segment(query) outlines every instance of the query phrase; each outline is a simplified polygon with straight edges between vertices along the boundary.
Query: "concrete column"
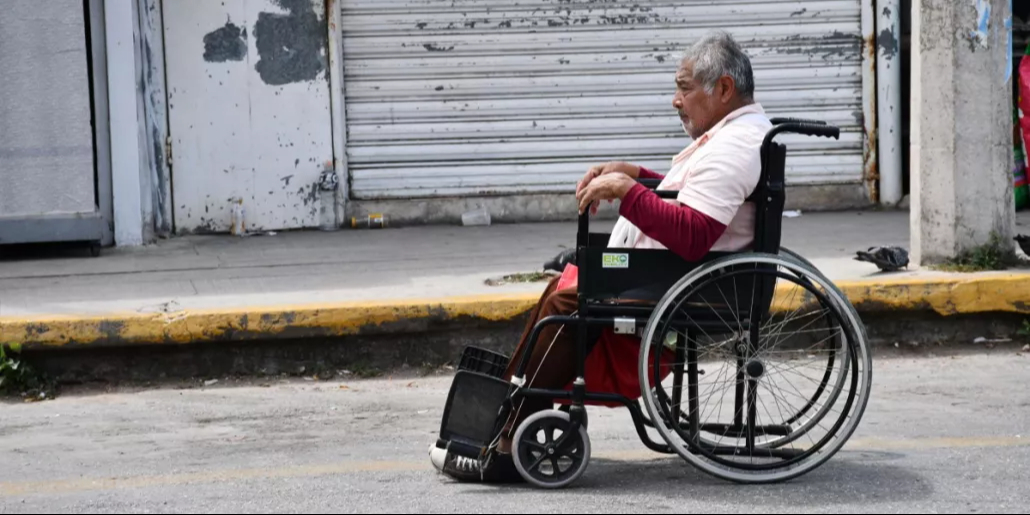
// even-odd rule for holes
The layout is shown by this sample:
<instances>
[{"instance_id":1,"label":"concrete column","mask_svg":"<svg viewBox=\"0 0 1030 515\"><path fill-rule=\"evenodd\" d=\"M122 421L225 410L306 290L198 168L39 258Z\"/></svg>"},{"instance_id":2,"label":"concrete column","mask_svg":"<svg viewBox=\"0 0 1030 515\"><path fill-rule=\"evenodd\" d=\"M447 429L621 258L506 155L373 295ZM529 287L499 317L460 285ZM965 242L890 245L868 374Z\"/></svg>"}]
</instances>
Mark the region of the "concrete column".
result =
<instances>
[{"instance_id":1,"label":"concrete column","mask_svg":"<svg viewBox=\"0 0 1030 515\"><path fill-rule=\"evenodd\" d=\"M112 178L115 243L119 246L136 246L144 243L141 187L141 158L139 148L139 136L134 29L133 3L127 0L105 1L105 25L106 35Z\"/></svg>"},{"instance_id":2,"label":"concrete column","mask_svg":"<svg viewBox=\"0 0 1030 515\"><path fill-rule=\"evenodd\" d=\"M931 264L953 257L962 251L988 242L993 231L1010 243L1015 227L1012 171L1012 83L1006 72L1009 54L1006 21L1010 16L1009 0L913 0L913 14L911 156L912 201L911 214L912 264Z\"/></svg>"}]
</instances>

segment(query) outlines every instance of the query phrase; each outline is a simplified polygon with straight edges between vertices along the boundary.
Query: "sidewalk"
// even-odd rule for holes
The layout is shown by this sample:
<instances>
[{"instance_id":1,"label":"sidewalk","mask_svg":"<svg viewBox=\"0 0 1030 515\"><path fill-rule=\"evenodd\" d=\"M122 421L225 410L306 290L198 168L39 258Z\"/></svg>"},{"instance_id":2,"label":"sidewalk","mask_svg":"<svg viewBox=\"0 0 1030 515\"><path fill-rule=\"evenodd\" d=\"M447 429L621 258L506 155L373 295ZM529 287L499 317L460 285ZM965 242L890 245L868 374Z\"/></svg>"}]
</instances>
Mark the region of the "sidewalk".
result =
<instances>
[{"instance_id":1,"label":"sidewalk","mask_svg":"<svg viewBox=\"0 0 1030 515\"><path fill-rule=\"evenodd\" d=\"M285 332L292 336L356 334L413 318L451 318L467 316L497 320L515 317L531 307L544 283L488 285L486 280L514 273L540 271L542 263L575 241L575 223L547 223L479 227L437 226L357 231L282 233L252 237L200 236L172 239L141 249L109 249L97 260L68 252L56 256L21 249L0 254L0 340L46 346L100 343L154 343L271 337ZM853 261L854 251L877 245L909 245L907 212L854 212L850 213L808 213L784 220L784 245L804 255L844 289L854 302L870 309L931 309L939 312L1030 311L1030 273L947 274L915 270L882 275L874 265ZM1030 233L1030 215L1022 213L1020 232ZM610 222L597 222L597 230L612 226Z\"/></svg>"}]
</instances>

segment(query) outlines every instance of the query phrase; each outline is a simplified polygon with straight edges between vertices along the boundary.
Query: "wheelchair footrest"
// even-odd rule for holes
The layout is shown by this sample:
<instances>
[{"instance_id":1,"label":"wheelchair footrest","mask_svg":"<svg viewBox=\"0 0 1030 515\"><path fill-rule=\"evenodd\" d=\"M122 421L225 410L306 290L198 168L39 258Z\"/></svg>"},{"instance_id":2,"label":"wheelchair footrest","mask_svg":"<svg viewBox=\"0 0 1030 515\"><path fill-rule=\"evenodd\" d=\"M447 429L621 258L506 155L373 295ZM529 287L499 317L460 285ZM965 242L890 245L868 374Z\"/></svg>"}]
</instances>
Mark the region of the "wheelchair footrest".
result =
<instances>
[{"instance_id":1,"label":"wheelchair footrest","mask_svg":"<svg viewBox=\"0 0 1030 515\"><path fill-rule=\"evenodd\" d=\"M513 387L510 383L497 377L467 370L459 370L454 378L444 411L437 447L446 448L460 455L472 458L478 457L493 444L503 425L508 408L509 395Z\"/></svg>"},{"instance_id":2,"label":"wheelchair footrest","mask_svg":"<svg viewBox=\"0 0 1030 515\"><path fill-rule=\"evenodd\" d=\"M450 453L463 457L471 459L480 459L486 452L488 448L453 440L443 440L441 439L437 441L437 447L441 449L445 449Z\"/></svg>"},{"instance_id":3,"label":"wheelchair footrest","mask_svg":"<svg viewBox=\"0 0 1030 515\"><path fill-rule=\"evenodd\" d=\"M472 346L469 346L464 349L459 363L458 370L477 372L496 378L502 378L508 366L510 361L508 357L498 353Z\"/></svg>"}]
</instances>

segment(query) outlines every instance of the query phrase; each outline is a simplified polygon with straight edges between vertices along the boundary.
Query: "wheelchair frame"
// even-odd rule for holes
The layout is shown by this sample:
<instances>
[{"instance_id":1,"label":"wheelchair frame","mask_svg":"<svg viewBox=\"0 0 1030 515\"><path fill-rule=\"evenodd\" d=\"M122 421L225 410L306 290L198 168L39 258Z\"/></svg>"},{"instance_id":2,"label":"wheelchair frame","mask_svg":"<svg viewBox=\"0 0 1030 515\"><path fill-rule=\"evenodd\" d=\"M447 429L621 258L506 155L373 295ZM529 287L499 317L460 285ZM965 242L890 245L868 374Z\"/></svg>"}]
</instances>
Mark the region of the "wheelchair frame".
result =
<instances>
[{"instance_id":1,"label":"wheelchair frame","mask_svg":"<svg viewBox=\"0 0 1030 515\"><path fill-rule=\"evenodd\" d=\"M734 398L736 410L733 424L702 424L698 419L698 347L691 339L689 331L718 321L691 320L674 322L685 327L694 327L677 336L671 412L663 413L663 420L646 416L639 402L619 394L586 391L585 364L591 343L587 329L592 326L613 328L617 334L636 334L655 315L656 305L622 305L610 303L619 299L656 300L674 287L679 281L705 265L734 256L775 256L781 253L782 214L785 202L785 178L786 146L774 141L778 135L786 133L839 138L839 129L817 121L782 118L772 120L774 127L766 136L761 149L762 172L758 185L748 201L755 205L755 237L752 252L711 253L699 262L688 262L668 250L616 249L607 247L608 235L589 232L589 211L580 215L577 236L577 260L579 264L578 314L571 316L554 316L541 320L534 326L517 368L507 386L509 390L491 434L498 434L513 405L525 398L534 398L567 401L567 425L555 447L585 430L587 423L586 403L621 404L629 410L639 438L647 448L658 453L673 454L680 452L670 444L657 442L650 437L646 428L655 428L670 416L674 421L686 417L695 436L702 431L713 431L746 439L748 451L754 451L756 437L766 435L789 437L792 428L785 424L757 425L755 403L748 398L757 388L757 375L749 379L745 368L753 365L738 358L738 376ZM542 330L549 325L568 325L577 328L576 375L571 390L526 388L526 370ZM752 349L759 340L760 322L768 313L773 300L776 278L752 283L753 306L744 315L748 320L749 345ZM439 444L468 457L482 457L489 449L476 445L463 444L446 437L446 428L454 393L452 389ZM604 265L605 255L616 254L635 264L634 268L609 268ZM811 264L787 250L788 260L828 283ZM715 456L739 454L740 448L710 445L703 450ZM783 449L767 449L768 455L789 459L798 453ZM680 412L684 389L690 403L687 415ZM655 191L662 198L676 198L676 191ZM544 487L562 487L578 478L578 474L569 481L554 485L535 483ZM689 444L690 452L697 453L702 445L696 441ZM639 180L654 190L660 181ZM819 389L819 396L828 385L829 372ZM857 321L853 307L847 305L848 313ZM813 408L811 400L798 417ZM646 373L647 363L642 363L641 374Z\"/></svg>"}]
</instances>

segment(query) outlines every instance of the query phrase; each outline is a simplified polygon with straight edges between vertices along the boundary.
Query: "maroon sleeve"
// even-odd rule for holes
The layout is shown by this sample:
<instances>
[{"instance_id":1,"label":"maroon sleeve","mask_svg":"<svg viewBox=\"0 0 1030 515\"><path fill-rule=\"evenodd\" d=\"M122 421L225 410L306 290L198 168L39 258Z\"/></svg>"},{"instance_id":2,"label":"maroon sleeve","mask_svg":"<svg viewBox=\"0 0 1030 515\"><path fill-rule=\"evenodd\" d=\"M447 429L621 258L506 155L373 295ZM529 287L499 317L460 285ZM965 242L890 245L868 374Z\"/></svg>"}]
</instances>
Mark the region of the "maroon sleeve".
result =
<instances>
[{"instance_id":1,"label":"maroon sleeve","mask_svg":"<svg viewBox=\"0 0 1030 515\"><path fill-rule=\"evenodd\" d=\"M639 179L651 179L664 180L665 176L640 166Z\"/></svg>"},{"instance_id":2,"label":"maroon sleeve","mask_svg":"<svg viewBox=\"0 0 1030 515\"><path fill-rule=\"evenodd\" d=\"M687 206L677 206L663 200L653 191L637 183L627 194L621 202L620 213L644 233L688 261L699 261L707 254L726 230L726 226L710 217Z\"/></svg>"}]
</instances>

